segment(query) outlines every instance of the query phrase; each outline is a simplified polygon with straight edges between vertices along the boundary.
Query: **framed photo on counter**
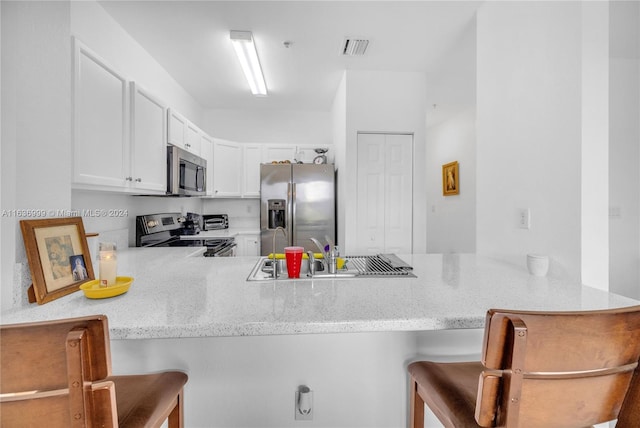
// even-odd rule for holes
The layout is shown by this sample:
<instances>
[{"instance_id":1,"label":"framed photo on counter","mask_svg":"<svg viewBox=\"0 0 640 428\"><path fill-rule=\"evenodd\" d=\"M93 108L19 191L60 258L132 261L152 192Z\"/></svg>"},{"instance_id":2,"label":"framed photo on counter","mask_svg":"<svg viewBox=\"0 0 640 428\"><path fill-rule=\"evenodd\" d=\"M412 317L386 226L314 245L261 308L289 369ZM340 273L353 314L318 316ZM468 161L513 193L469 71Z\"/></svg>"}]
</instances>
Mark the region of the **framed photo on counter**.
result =
<instances>
[{"instance_id":1,"label":"framed photo on counter","mask_svg":"<svg viewBox=\"0 0 640 428\"><path fill-rule=\"evenodd\" d=\"M29 301L43 304L71 293L77 291L82 283L95 279L83 223L81 217L28 220L20 221L25 248L33 283L29 291Z\"/></svg>"}]
</instances>

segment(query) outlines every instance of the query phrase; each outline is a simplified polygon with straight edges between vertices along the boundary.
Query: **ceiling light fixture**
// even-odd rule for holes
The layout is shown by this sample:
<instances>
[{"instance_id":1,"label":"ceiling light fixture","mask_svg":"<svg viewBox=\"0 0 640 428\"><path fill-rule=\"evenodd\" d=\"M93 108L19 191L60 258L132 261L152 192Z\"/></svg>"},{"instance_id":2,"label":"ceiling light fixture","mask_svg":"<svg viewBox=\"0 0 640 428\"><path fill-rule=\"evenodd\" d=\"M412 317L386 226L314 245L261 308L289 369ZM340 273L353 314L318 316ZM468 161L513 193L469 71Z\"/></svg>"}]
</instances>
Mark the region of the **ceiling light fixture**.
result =
<instances>
[{"instance_id":1,"label":"ceiling light fixture","mask_svg":"<svg viewBox=\"0 0 640 428\"><path fill-rule=\"evenodd\" d=\"M267 96L267 89L252 35L251 31L239 31L231 30L230 37L244 73L250 87L252 93L257 96Z\"/></svg>"}]
</instances>

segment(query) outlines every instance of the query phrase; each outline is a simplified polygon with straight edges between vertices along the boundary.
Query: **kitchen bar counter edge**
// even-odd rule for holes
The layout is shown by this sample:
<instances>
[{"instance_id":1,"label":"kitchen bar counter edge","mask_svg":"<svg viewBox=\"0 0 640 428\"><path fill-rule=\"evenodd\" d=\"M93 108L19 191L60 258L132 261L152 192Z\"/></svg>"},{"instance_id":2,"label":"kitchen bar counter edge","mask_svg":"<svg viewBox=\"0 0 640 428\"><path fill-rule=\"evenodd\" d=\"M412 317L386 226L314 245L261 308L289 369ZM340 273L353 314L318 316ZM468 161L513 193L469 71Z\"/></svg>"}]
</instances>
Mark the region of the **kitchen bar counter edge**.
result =
<instances>
[{"instance_id":1,"label":"kitchen bar counter edge","mask_svg":"<svg viewBox=\"0 0 640 428\"><path fill-rule=\"evenodd\" d=\"M400 331L482 328L488 308L502 308L532 310L588 310L637 305L637 301L570 281L529 275L524 265L517 266L473 254L416 254L399 256L413 267L417 278L369 278L268 281L247 282L247 278L258 257L212 258L202 256L203 248L129 248L118 253L118 275L131 276L135 279L128 293L105 299L88 299L79 291L43 305L31 304L1 312L1 324L38 321L106 313L109 319L111 339L133 339L276 335L299 334Z\"/></svg>"}]
</instances>

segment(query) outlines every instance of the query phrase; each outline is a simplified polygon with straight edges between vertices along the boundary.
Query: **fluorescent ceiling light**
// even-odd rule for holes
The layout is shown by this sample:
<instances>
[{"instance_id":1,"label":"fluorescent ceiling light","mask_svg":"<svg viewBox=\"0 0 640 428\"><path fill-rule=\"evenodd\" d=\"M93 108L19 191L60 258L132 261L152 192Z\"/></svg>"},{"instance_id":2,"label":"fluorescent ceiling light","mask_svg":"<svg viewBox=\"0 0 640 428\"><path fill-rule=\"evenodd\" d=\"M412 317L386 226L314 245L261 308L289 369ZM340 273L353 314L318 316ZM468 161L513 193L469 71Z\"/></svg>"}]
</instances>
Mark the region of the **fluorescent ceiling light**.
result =
<instances>
[{"instance_id":1,"label":"fluorescent ceiling light","mask_svg":"<svg viewBox=\"0 0 640 428\"><path fill-rule=\"evenodd\" d=\"M244 73L253 94L259 96L267 96L267 91L266 85L258 57L251 31L237 31L231 30L230 37Z\"/></svg>"}]
</instances>

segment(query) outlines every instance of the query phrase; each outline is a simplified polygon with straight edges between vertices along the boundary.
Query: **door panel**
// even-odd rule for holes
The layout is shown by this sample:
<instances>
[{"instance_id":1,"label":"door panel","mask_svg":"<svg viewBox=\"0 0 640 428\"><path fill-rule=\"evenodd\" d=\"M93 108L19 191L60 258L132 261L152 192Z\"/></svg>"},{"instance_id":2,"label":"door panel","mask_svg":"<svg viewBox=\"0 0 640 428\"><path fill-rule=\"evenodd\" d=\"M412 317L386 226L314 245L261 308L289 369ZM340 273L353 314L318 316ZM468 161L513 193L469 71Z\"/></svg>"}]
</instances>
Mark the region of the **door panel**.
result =
<instances>
[{"instance_id":1,"label":"door panel","mask_svg":"<svg viewBox=\"0 0 640 428\"><path fill-rule=\"evenodd\" d=\"M375 134L358 134L357 211L358 222L357 231L357 251L364 254L375 254L388 252L412 253L412 199L413 137L409 135Z\"/></svg>"},{"instance_id":2,"label":"door panel","mask_svg":"<svg viewBox=\"0 0 640 428\"><path fill-rule=\"evenodd\" d=\"M274 235L275 237L275 252L283 252L284 247L288 246L291 235L290 208L290 200L291 166L283 164L262 164L260 172L261 176L261 202L260 206L261 232L261 251L262 255L267 255L273 251ZM277 232L275 228L269 228L269 201L276 200L284 201L285 219L285 227L287 235L286 239L281 231Z\"/></svg>"},{"instance_id":3,"label":"door panel","mask_svg":"<svg viewBox=\"0 0 640 428\"><path fill-rule=\"evenodd\" d=\"M396 253L412 253L412 247L412 163L412 135L386 135L386 141L387 155L385 164L386 180L385 192L386 196L385 237L385 251Z\"/></svg>"},{"instance_id":4,"label":"door panel","mask_svg":"<svg viewBox=\"0 0 640 428\"><path fill-rule=\"evenodd\" d=\"M292 179L295 186L295 202L293 206L293 245L301 246L308 250L317 251L316 247L309 238L313 237L324 243L326 236L335 244L335 203L334 199L335 181L334 165L292 164Z\"/></svg>"}]
</instances>

